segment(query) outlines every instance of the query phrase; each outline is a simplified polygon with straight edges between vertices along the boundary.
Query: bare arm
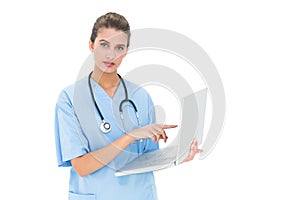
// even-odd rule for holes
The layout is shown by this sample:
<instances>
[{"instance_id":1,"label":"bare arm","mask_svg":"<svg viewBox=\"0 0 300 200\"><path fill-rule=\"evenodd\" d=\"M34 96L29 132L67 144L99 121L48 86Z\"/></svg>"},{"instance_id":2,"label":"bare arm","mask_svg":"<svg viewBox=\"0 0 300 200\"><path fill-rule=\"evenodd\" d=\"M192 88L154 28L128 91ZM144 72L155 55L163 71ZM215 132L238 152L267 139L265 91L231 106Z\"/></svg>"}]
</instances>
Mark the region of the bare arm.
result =
<instances>
[{"instance_id":1,"label":"bare arm","mask_svg":"<svg viewBox=\"0 0 300 200\"><path fill-rule=\"evenodd\" d=\"M100 169L106 165L111 161L120 153L132 142L134 141L134 138L129 136L130 135L125 134L110 144L98 150L86 154L78 157L71 160L72 165L75 171L82 177L90 174Z\"/></svg>"},{"instance_id":2,"label":"bare arm","mask_svg":"<svg viewBox=\"0 0 300 200\"><path fill-rule=\"evenodd\" d=\"M75 171L82 177L90 174L103 167L113 160L116 156L126 149L127 146L135 140L140 139L151 138L154 142L158 142L162 138L166 143L167 137L164 129L168 129L177 127L177 125L169 125L153 124L145 126L125 134L110 144L100 149L86 154L78 157L71 160L72 165Z\"/></svg>"}]
</instances>

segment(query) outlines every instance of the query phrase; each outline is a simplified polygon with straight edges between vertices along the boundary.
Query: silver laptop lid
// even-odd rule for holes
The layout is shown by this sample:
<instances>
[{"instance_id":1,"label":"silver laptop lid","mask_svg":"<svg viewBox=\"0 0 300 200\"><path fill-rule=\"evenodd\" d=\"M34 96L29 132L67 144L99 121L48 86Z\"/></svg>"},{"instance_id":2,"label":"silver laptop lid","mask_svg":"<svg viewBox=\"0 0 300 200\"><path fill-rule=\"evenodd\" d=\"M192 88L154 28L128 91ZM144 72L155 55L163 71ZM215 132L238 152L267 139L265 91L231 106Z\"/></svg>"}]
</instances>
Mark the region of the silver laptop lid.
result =
<instances>
[{"instance_id":1,"label":"silver laptop lid","mask_svg":"<svg viewBox=\"0 0 300 200\"><path fill-rule=\"evenodd\" d=\"M195 138L198 140L198 144L201 144L203 135L204 123L207 94L207 87L183 98L182 106L181 125L178 135L179 139L178 144L179 144L176 162L176 165L182 162L188 155L190 150L190 146Z\"/></svg>"}]
</instances>

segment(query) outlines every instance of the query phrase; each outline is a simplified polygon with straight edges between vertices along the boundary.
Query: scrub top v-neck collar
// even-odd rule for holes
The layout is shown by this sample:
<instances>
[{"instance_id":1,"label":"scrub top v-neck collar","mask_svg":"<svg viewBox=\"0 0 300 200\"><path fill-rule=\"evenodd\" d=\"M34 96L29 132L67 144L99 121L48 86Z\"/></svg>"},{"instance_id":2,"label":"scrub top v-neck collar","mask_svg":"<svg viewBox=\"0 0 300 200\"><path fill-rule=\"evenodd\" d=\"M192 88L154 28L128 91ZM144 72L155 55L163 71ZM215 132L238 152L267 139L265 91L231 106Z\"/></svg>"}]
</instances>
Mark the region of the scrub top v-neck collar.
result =
<instances>
[{"instance_id":1,"label":"scrub top v-neck collar","mask_svg":"<svg viewBox=\"0 0 300 200\"><path fill-rule=\"evenodd\" d=\"M122 87L121 84L122 86L121 80L120 80L118 85L112 97L110 97L107 93L95 80L91 79L92 88L95 96L97 97L95 98L100 98L109 99L110 101L114 101L116 97L117 95L118 97L119 90L123 88Z\"/></svg>"}]
</instances>

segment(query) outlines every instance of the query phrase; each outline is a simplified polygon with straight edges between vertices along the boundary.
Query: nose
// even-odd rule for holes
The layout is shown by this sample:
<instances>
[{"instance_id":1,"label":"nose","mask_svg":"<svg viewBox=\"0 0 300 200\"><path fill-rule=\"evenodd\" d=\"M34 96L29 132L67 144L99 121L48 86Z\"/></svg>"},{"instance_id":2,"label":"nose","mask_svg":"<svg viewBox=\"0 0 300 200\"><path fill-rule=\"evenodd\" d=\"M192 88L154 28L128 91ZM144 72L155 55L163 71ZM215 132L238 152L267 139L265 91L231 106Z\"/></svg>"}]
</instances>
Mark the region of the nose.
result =
<instances>
[{"instance_id":1,"label":"nose","mask_svg":"<svg viewBox=\"0 0 300 200\"><path fill-rule=\"evenodd\" d=\"M106 59L111 60L112 60L116 57L116 53L115 53L114 49L109 49L108 51L107 49L106 55Z\"/></svg>"}]
</instances>

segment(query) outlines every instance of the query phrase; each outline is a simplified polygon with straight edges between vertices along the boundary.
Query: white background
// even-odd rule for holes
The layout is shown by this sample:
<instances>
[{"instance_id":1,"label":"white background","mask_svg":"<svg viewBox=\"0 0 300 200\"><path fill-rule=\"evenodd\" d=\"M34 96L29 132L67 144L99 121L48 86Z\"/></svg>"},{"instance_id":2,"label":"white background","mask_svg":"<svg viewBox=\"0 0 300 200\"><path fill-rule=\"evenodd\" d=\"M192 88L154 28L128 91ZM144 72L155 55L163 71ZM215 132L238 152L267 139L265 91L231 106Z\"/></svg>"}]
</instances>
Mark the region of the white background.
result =
<instances>
[{"instance_id":1,"label":"white background","mask_svg":"<svg viewBox=\"0 0 300 200\"><path fill-rule=\"evenodd\" d=\"M164 28L182 33L196 42L206 51L216 65L224 84L226 96L226 120L222 135L213 152L204 160L197 160L156 174L156 181L160 200L171 199L199 199L210 200L229 199L233 200L248 199L299 199L300 174L299 147L300 134L299 121L300 116L299 73L300 32L299 25L300 13L297 1L268 1L264 0L244 1L177 1L158 0L144 1L137 0L89 1L17 1L0 2L0 45L1 57L0 61L1 121L1 196L7 199L66 199L68 187L68 169L57 167L55 154L53 129L54 121L54 107L59 91L75 80L82 63L89 53L88 42L93 23L97 17L109 11L119 12L127 18L133 29L144 28Z\"/></svg>"}]
</instances>

